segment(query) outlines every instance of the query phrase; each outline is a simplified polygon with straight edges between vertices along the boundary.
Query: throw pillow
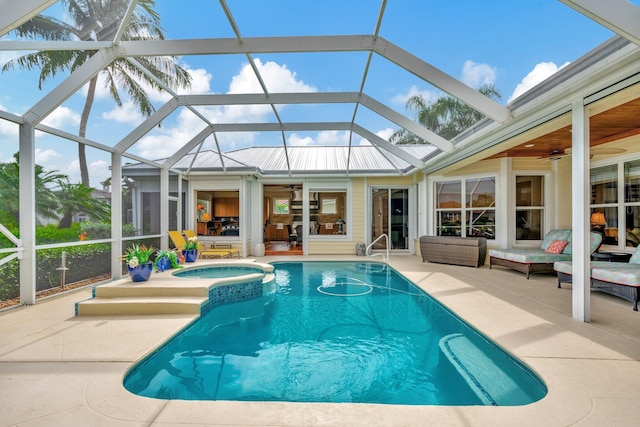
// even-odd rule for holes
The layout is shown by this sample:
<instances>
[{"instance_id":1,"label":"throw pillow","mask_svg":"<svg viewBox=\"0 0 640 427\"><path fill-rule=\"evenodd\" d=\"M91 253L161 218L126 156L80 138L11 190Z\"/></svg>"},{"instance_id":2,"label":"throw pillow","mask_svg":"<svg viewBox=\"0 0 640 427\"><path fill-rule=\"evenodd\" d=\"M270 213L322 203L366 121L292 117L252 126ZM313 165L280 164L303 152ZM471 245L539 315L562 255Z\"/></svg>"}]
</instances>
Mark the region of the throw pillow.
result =
<instances>
[{"instance_id":1,"label":"throw pillow","mask_svg":"<svg viewBox=\"0 0 640 427\"><path fill-rule=\"evenodd\" d=\"M567 246L568 242L564 240L553 240L545 250L545 252L553 254L558 254L562 253L563 249Z\"/></svg>"}]
</instances>

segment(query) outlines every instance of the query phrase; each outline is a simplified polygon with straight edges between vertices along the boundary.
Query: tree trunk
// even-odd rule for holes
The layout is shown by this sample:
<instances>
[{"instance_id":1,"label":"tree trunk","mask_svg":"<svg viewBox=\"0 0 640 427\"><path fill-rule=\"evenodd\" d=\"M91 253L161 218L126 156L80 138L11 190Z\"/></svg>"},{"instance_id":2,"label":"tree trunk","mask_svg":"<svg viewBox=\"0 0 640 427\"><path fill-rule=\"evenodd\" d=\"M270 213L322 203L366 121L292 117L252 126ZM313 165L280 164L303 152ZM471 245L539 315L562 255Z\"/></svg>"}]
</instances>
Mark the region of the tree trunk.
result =
<instances>
[{"instance_id":1,"label":"tree trunk","mask_svg":"<svg viewBox=\"0 0 640 427\"><path fill-rule=\"evenodd\" d=\"M89 86L87 96L81 118L79 131L79 135L81 138L85 138L88 121L95 95L95 91L98 78L96 74L89 82ZM85 150L85 144L79 143L78 147L79 163L81 175L81 183L87 186L90 186L88 168Z\"/></svg>"},{"instance_id":2,"label":"tree trunk","mask_svg":"<svg viewBox=\"0 0 640 427\"><path fill-rule=\"evenodd\" d=\"M70 227L72 223L72 213L70 212L65 212L63 216L60 220L58 227L58 229L65 229L70 228Z\"/></svg>"}]
</instances>

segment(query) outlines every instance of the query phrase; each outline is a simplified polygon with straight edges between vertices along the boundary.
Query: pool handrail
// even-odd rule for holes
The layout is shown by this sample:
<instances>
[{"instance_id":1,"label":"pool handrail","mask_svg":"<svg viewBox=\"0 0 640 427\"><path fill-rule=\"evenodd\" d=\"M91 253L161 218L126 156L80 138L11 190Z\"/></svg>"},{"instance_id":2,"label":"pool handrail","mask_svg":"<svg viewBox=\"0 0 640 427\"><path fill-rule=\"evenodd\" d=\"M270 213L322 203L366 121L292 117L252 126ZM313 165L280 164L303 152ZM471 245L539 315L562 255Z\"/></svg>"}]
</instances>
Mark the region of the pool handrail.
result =
<instances>
[{"instance_id":1,"label":"pool handrail","mask_svg":"<svg viewBox=\"0 0 640 427\"><path fill-rule=\"evenodd\" d=\"M371 243L368 245L365 252L367 256L371 257L378 256L382 256L384 261L389 260L389 238L387 234L383 234L378 237ZM372 254L371 252L372 246L384 237L386 240L386 257L384 253L378 253Z\"/></svg>"}]
</instances>

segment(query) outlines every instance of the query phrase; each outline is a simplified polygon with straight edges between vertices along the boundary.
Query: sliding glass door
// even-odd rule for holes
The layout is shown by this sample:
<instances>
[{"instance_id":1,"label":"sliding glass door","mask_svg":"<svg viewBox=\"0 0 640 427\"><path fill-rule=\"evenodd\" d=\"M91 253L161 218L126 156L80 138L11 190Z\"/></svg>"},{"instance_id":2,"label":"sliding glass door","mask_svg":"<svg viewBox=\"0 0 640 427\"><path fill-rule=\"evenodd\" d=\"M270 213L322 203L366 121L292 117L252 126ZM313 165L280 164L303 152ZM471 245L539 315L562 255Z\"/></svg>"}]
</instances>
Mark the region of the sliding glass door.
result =
<instances>
[{"instance_id":1,"label":"sliding glass door","mask_svg":"<svg viewBox=\"0 0 640 427\"><path fill-rule=\"evenodd\" d=\"M372 227L371 231L372 241L373 241L383 234L387 234L390 242L390 249L397 250L404 250L409 249L409 219L408 210L409 190L405 188L372 188L371 198L372 204L371 208L372 216L371 223ZM381 239L374 247L374 249L385 249L385 240Z\"/></svg>"}]
</instances>

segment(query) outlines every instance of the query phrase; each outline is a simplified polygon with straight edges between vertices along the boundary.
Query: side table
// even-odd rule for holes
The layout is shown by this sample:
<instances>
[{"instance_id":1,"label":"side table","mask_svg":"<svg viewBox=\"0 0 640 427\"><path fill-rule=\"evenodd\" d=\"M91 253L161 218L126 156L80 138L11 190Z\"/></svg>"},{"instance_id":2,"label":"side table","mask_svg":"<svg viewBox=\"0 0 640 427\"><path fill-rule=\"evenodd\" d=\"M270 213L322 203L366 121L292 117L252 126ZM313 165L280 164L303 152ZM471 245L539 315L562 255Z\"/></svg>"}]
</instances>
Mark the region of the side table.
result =
<instances>
[{"instance_id":1,"label":"side table","mask_svg":"<svg viewBox=\"0 0 640 427\"><path fill-rule=\"evenodd\" d=\"M619 252L596 252L592 254L592 260L602 261L615 262L627 263L632 255L631 253Z\"/></svg>"}]
</instances>

